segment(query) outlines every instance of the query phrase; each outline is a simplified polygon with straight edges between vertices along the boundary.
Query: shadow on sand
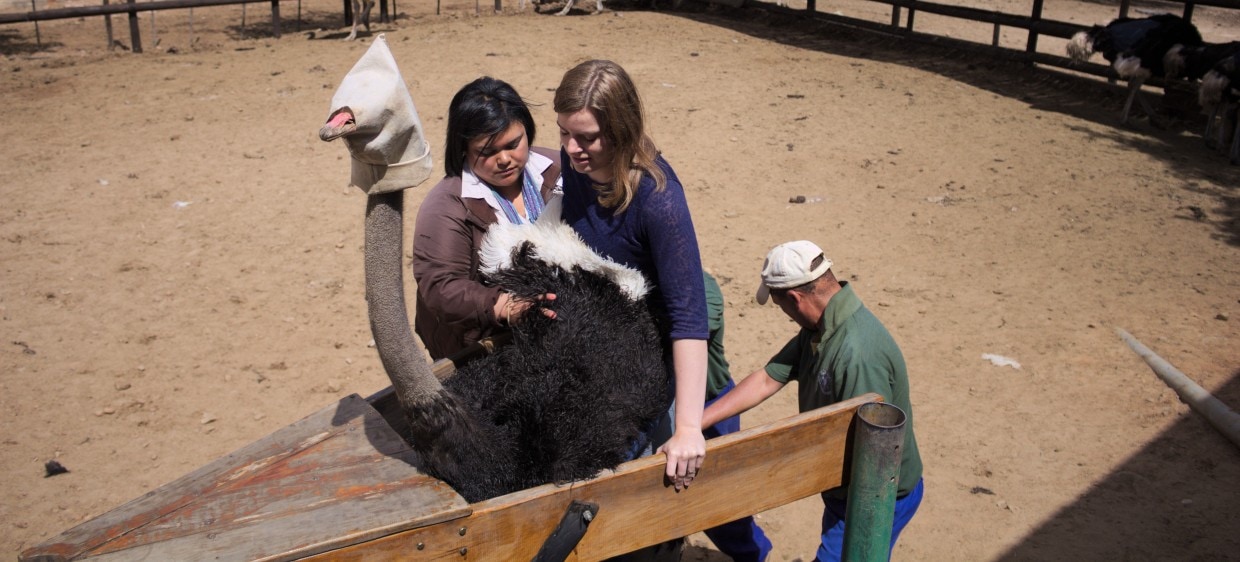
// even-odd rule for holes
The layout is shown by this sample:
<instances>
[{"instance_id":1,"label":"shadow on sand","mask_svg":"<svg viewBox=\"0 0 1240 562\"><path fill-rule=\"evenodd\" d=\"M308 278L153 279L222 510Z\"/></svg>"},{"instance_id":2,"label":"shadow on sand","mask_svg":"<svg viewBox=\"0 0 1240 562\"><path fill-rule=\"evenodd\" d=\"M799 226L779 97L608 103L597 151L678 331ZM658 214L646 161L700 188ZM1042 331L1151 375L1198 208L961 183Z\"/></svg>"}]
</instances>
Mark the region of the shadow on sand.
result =
<instances>
[{"instance_id":1,"label":"shadow on sand","mask_svg":"<svg viewBox=\"0 0 1240 562\"><path fill-rule=\"evenodd\" d=\"M1114 132L1105 137L1168 165L1183 190L1208 195L1218 203L1209 216L1218 238L1233 246L1240 246L1240 166L1229 166L1224 156L1206 148L1201 135L1204 129L1204 117L1190 113L1154 128L1146 118L1135 118L1126 131L1118 121L1126 94L1125 86L1048 67L1036 66L942 45L919 42L759 8L729 8L686 2L680 10L668 12L675 16L731 30L763 40L845 57L896 64L934 73L1027 104L1030 109L1058 113L1097 124ZM645 8L645 1L637 4L614 2L606 6L617 11Z\"/></svg>"}]
</instances>

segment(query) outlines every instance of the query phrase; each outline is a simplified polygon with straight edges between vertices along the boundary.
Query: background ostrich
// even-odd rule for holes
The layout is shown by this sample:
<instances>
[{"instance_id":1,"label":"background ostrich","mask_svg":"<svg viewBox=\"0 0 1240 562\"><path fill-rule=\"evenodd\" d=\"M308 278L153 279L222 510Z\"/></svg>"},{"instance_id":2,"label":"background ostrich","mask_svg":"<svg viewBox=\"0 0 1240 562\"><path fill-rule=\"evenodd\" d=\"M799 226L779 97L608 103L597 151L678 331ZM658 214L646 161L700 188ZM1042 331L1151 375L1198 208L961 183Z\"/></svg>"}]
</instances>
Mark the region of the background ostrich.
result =
<instances>
[{"instance_id":1,"label":"background ostrich","mask_svg":"<svg viewBox=\"0 0 1240 562\"><path fill-rule=\"evenodd\" d=\"M554 15L561 16L567 15L575 4L576 0L567 0L562 9ZM592 14L598 14L605 10L603 0L596 0L596 6ZM537 7L548 0L529 0L535 7L536 12ZM678 8L683 0L672 0L672 8ZM526 0L520 0L520 10L524 10ZM654 10L656 0L650 0L650 8Z\"/></svg>"},{"instance_id":2,"label":"background ostrich","mask_svg":"<svg viewBox=\"0 0 1240 562\"><path fill-rule=\"evenodd\" d=\"M1194 46L1176 45L1171 48L1164 57L1164 70L1168 78L1182 78L1189 81L1201 80L1216 64L1240 51L1240 42L1235 41L1221 44L1207 43Z\"/></svg>"},{"instance_id":3,"label":"background ostrich","mask_svg":"<svg viewBox=\"0 0 1240 562\"><path fill-rule=\"evenodd\" d=\"M333 99L328 121L319 132L322 140L344 139L352 157L352 183L367 192L366 251L367 300L376 346L411 429L407 438L419 456L423 470L449 483L471 503L541 483L585 478L622 462L641 429L667 408L670 398L658 335L644 301L645 285L638 274L594 256L552 209L544 213L548 220L522 229L497 229L484 246L487 277L521 297L556 292L556 320L532 314L514 330L514 344L467 366L443 383L436 379L412 336L403 299L401 259L403 189L421 184L430 173L429 148L412 100L382 34L343 80Z\"/></svg>"},{"instance_id":4,"label":"background ostrich","mask_svg":"<svg viewBox=\"0 0 1240 562\"><path fill-rule=\"evenodd\" d=\"M1138 101L1148 116L1153 117L1155 113L1150 105L1140 94L1140 88L1151 76L1165 74L1163 58L1175 45L1192 46L1201 45L1203 41L1196 27L1179 17L1169 14L1163 14L1140 19L1119 18L1103 26L1094 26L1089 30L1076 33L1067 46L1067 52L1072 59L1086 62L1095 52L1101 52L1106 60L1111 63L1119 76L1128 82L1129 94L1125 103L1121 123L1127 123L1134 100Z\"/></svg>"},{"instance_id":5,"label":"background ostrich","mask_svg":"<svg viewBox=\"0 0 1240 562\"><path fill-rule=\"evenodd\" d=\"M1207 127L1204 135L1208 146L1214 143L1221 149L1226 146L1228 133L1232 136L1229 160L1232 164L1240 164L1240 119L1238 119L1237 110L1240 103L1240 48L1236 48L1228 56L1223 58L1203 77L1199 92L1199 104L1208 111ZM1222 124L1218 127L1217 141L1213 136L1216 118L1221 116Z\"/></svg>"},{"instance_id":6,"label":"background ostrich","mask_svg":"<svg viewBox=\"0 0 1240 562\"><path fill-rule=\"evenodd\" d=\"M353 15L351 32L344 40L349 41L356 39L359 19L364 25L368 34L370 31L369 19L371 11L375 4L375 0L352 0Z\"/></svg>"}]
</instances>

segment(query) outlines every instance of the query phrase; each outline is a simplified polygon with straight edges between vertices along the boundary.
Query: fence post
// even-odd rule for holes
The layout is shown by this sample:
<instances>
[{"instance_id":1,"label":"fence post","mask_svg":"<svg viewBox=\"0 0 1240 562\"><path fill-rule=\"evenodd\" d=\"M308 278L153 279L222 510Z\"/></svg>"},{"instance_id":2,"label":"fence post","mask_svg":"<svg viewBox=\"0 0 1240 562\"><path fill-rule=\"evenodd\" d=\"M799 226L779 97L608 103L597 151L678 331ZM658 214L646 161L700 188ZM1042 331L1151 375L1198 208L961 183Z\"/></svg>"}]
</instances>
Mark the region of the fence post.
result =
<instances>
[{"instance_id":1,"label":"fence post","mask_svg":"<svg viewBox=\"0 0 1240 562\"><path fill-rule=\"evenodd\" d=\"M111 52L114 48L114 40L113 29L110 14L106 14L104 15L107 38L107 50ZM105 6L109 5L109 0L103 0L103 5Z\"/></svg>"},{"instance_id":2,"label":"fence post","mask_svg":"<svg viewBox=\"0 0 1240 562\"><path fill-rule=\"evenodd\" d=\"M853 445L845 520L845 535L843 541L843 560L847 562L886 562L889 558L895 507L907 416L899 407L886 403L867 403L857 410L853 432Z\"/></svg>"},{"instance_id":3,"label":"fence post","mask_svg":"<svg viewBox=\"0 0 1240 562\"><path fill-rule=\"evenodd\" d=\"M908 12L906 24L906 31L912 32L914 28L914 22L916 10L916 0L912 0L909 4L907 8Z\"/></svg>"},{"instance_id":4,"label":"fence post","mask_svg":"<svg viewBox=\"0 0 1240 562\"><path fill-rule=\"evenodd\" d=\"M128 13L128 17L131 36L131 49L133 53L143 53L141 42L136 0L128 0L129 8Z\"/></svg>"},{"instance_id":5,"label":"fence post","mask_svg":"<svg viewBox=\"0 0 1240 562\"><path fill-rule=\"evenodd\" d=\"M1034 0L1031 18L1034 22L1029 31L1026 52L1031 54L1036 52L1038 39L1037 24L1042 20L1043 0Z\"/></svg>"},{"instance_id":6,"label":"fence post","mask_svg":"<svg viewBox=\"0 0 1240 562\"><path fill-rule=\"evenodd\" d=\"M42 50L41 41L41 35L38 20L35 20L34 22L36 34L36 39L37 49L41 51ZM31 0L32 13L37 12L37 8L35 0Z\"/></svg>"},{"instance_id":7,"label":"fence post","mask_svg":"<svg viewBox=\"0 0 1240 562\"><path fill-rule=\"evenodd\" d=\"M816 12L816 0L807 0L806 11L811 13Z\"/></svg>"},{"instance_id":8,"label":"fence post","mask_svg":"<svg viewBox=\"0 0 1240 562\"><path fill-rule=\"evenodd\" d=\"M1183 18L1186 22L1191 22L1192 17L1195 5L1193 2L1186 2L1184 7Z\"/></svg>"},{"instance_id":9,"label":"fence post","mask_svg":"<svg viewBox=\"0 0 1240 562\"><path fill-rule=\"evenodd\" d=\"M900 13L901 10L899 5L892 3L891 25L894 29L899 27Z\"/></svg>"},{"instance_id":10,"label":"fence post","mask_svg":"<svg viewBox=\"0 0 1240 562\"><path fill-rule=\"evenodd\" d=\"M152 9L150 22L151 24L151 35L153 48L157 48L159 43L157 32L156 23L156 12ZM151 0L152 3L157 0Z\"/></svg>"},{"instance_id":11,"label":"fence post","mask_svg":"<svg viewBox=\"0 0 1240 562\"><path fill-rule=\"evenodd\" d=\"M280 38L281 36L280 23L279 0L271 0L273 33L275 38Z\"/></svg>"},{"instance_id":12,"label":"fence post","mask_svg":"<svg viewBox=\"0 0 1240 562\"><path fill-rule=\"evenodd\" d=\"M1118 17L1123 18L1128 17L1130 5L1130 0L1121 0Z\"/></svg>"}]
</instances>

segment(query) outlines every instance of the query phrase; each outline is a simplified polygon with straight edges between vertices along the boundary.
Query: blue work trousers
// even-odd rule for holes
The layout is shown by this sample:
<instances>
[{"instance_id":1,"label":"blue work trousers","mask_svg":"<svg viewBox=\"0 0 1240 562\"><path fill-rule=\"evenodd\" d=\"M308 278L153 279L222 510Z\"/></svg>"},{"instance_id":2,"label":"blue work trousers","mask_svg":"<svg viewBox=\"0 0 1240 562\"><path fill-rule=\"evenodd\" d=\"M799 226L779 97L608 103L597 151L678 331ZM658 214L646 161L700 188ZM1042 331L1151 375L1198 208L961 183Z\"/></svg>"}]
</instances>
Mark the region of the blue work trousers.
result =
<instances>
[{"instance_id":1,"label":"blue work trousers","mask_svg":"<svg viewBox=\"0 0 1240 562\"><path fill-rule=\"evenodd\" d=\"M751 515L707 530L705 534L721 552L727 555L737 562L760 562L766 559L772 548L772 544ZM739 415L721 421L714 425L704 429L703 434L708 439L740 431ZM714 398L706 402L707 407L736 386L730 380L728 385Z\"/></svg>"},{"instance_id":2,"label":"blue work trousers","mask_svg":"<svg viewBox=\"0 0 1240 562\"><path fill-rule=\"evenodd\" d=\"M835 562L841 560L842 555L845 525L846 501L823 496L825 507L823 515L821 543L815 559L816 562ZM890 549L893 549L899 535L915 514L921 503L924 491L924 480L919 480L916 486L905 496L896 500L891 539L888 555L890 559Z\"/></svg>"}]
</instances>

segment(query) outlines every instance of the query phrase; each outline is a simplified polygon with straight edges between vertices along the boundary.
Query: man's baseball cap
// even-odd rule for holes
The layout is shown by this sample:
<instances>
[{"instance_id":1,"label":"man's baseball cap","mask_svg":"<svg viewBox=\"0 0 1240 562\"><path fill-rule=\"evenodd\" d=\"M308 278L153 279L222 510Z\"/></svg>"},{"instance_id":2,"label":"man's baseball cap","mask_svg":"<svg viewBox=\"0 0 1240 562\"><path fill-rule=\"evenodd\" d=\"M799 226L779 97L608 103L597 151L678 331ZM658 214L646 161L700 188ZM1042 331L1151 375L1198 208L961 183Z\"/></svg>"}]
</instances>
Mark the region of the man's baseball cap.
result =
<instances>
[{"instance_id":1,"label":"man's baseball cap","mask_svg":"<svg viewBox=\"0 0 1240 562\"><path fill-rule=\"evenodd\" d=\"M759 304L765 304L769 298L771 289L786 289L796 287L817 279L832 267L833 262L825 256L821 248L812 242L804 240L799 240L778 245L767 253L761 275L761 282L755 298Z\"/></svg>"}]
</instances>

